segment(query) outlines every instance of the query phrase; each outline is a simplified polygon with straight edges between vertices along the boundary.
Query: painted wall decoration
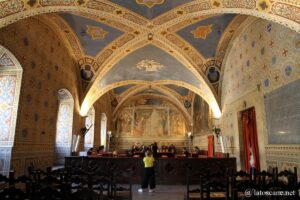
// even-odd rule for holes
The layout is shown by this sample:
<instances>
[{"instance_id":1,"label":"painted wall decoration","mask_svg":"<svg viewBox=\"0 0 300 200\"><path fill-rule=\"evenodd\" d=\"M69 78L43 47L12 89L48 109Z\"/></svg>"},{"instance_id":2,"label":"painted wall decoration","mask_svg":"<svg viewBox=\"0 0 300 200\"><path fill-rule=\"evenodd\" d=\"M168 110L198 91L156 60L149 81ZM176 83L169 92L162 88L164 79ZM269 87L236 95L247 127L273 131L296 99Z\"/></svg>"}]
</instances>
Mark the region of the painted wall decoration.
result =
<instances>
[{"instance_id":1,"label":"painted wall decoration","mask_svg":"<svg viewBox=\"0 0 300 200\"><path fill-rule=\"evenodd\" d=\"M193 1L191 0L182 0L178 1L170 0L132 0L128 1L120 0L111 0L112 2L117 4L130 10L148 19L153 19L163 14L168 11L169 11L175 7Z\"/></svg>"},{"instance_id":2,"label":"painted wall decoration","mask_svg":"<svg viewBox=\"0 0 300 200\"><path fill-rule=\"evenodd\" d=\"M211 112L209 106L200 96L196 95L194 101L194 105L193 110L194 108L193 117L193 134L206 134L208 131L211 132L211 124L212 126L211 117Z\"/></svg>"},{"instance_id":3,"label":"painted wall decoration","mask_svg":"<svg viewBox=\"0 0 300 200\"><path fill-rule=\"evenodd\" d=\"M143 60L137 63L136 66L138 69L148 72L159 72L162 68L166 67L165 66L153 60L146 59L144 60Z\"/></svg>"},{"instance_id":4,"label":"painted wall decoration","mask_svg":"<svg viewBox=\"0 0 300 200\"><path fill-rule=\"evenodd\" d=\"M181 137L185 135L185 131L186 129L185 124L185 120L181 113L174 109L171 109L167 107L155 106L137 106L132 108L128 107L123 109L118 116L118 133L120 137L157 138L162 138L170 136L175 137Z\"/></svg>"},{"instance_id":5,"label":"painted wall decoration","mask_svg":"<svg viewBox=\"0 0 300 200\"><path fill-rule=\"evenodd\" d=\"M131 53L127 56L119 61L114 67L109 70L97 84L99 89L101 89L106 86L120 81L133 80L144 80L148 81L165 80L171 80L182 81L190 84L198 88L201 84L197 77L180 62L176 58L157 47L153 45L148 45ZM138 69L135 65L142 60L153 60L158 63L166 67L160 69L159 73L149 72L147 73L143 70Z\"/></svg>"},{"instance_id":6,"label":"painted wall decoration","mask_svg":"<svg viewBox=\"0 0 300 200\"><path fill-rule=\"evenodd\" d=\"M211 66L207 69L206 74L206 75L208 79L210 82L210 83L214 84L218 83L218 82L220 78L220 74L219 69L215 66Z\"/></svg>"},{"instance_id":7,"label":"painted wall decoration","mask_svg":"<svg viewBox=\"0 0 300 200\"><path fill-rule=\"evenodd\" d=\"M215 56L217 47L223 33L235 16L234 14L224 14L205 19L198 22L190 25L182 29L177 31L176 33L194 47L203 57L207 58L211 58Z\"/></svg>"},{"instance_id":8,"label":"painted wall decoration","mask_svg":"<svg viewBox=\"0 0 300 200\"><path fill-rule=\"evenodd\" d=\"M206 40L206 38L212 31L212 26L214 25L210 24L206 26L200 26L196 28L197 29L191 31L191 34L192 32L194 38L200 38L204 40Z\"/></svg>"},{"instance_id":9,"label":"painted wall decoration","mask_svg":"<svg viewBox=\"0 0 300 200\"><path fill-rule=\"evenodd\" d=\"M78 81L81 77L77 77L77 66L64 43L56 33L44 23L36 19L31 18L27 18L3 28L0 31L0 43L9 48L21 65L23 69L22 81L19 104L17 104L18 112L15 132L14 145L12 151L11 165L5 163L5 167L14 167L19 175L24 174L27 168L26 163L30 164L30 160L35 160L35 167L43 169L53 164L56 129L56 124L58 113L57 91L62 88L68 88L74 99L74 103L78 105ZM78 114L74 114L74 124L73 129L75 134L82 127L81 116ZM24 43L23 38L27 38L28 47ZM12 60L16 65L16 61L10 57L11 61L4 63L9 64ZM0 53L0 57L2 57L3 53Z\"/></svg>"},{"instance_id":10,"label":"painted wall decoration","mask_svg":"<svg viewBox=\"0 0 300 200\"><path fill-rule=\"evenodd\" d=\"M133 122L133 110L131 109L125 109L119 114L118 119L118 123L117 121L118 129L117 127L118 132L122 134L124 136L130 136L131 134Z\"/></svg>"},{"instance_id":11,"label":"painted wall decoration","mask_svg":"<svg viewBox=\"0 0 300 200\"><path fill-rule=\"evenodd\" d=\"M164 3L165 0L136 0L136 3L143 5L145 5L149 8L151 8L155 6L155 5L159 5Z\"/></svg>"},{"instance_id":12,"label":"painted wall decoration","mask_svg":"<svg viewBox=\"0 0 300 200\"><path fill-rule=\"evenodd\" d=\"M101 40L105 38L105 36L109 33L103 29L102 28L97 26L93 26L87 25L87 29L86 30L87 34L89 34L92 38L94 40Z\"/></svg>"},{"instance_id":13,"label":"painted wall decoration","mask_svg":"<svg viewBox=\"0 0 300 200\"><path fill-rule=\"evenodd\" d=\"M68 23L75 33L80 41L81 45L83 48L86 55L91 56L95 56L109 44L114 40L123 34L123 32L119 30L107 25L85 17L80 16L67 13L63 13L59 15Z\"/></svg>"},{"instance_id":14,"label":"painted wall decoration","mask_svg":"<svg viewBox=\"0 0 300 200\"><path fill-rule=\"evenodd\" d=\"M227 59L224 64L226 67L224 74L222 86L222 104L229 103L242 96L259 86L265 94L288 83L298 79L300 76L299 51L296 47L297 41L299 41L300 34L278 24L263 20L256 20L250 25L236 38L231 51L227 54Z\"/></svg>"},{"instance_id":15,"label":"painted wall decoration","mask_svg":"<svg viewBox=\"0 0 300 200\"><path fill-rule=\"evenodd\" d=\"M297 155L299 154L299 144L292 145L278 144L278 137L283 137L278 135L273 139L270 138L271 145L269 145L269 137L274 137L274 135L268 135L270 123L267 122L266 116L273 114L280 110L280 115L289 117L298 109L295 105L291 113L288 105L294 101L288 100L288 94L282 97L286 107L281 104L273 107L277 108L271 113L269 108L266 114L264 96L269 96L273 91L297 80L300 78L299 51L296 47L300 37L298 33L278 24L259 19L254 19L245 21L245 26L233 39L232 47L228 51L223 64L225 66L222 87L222 118L220 123L223 134L234 136L235 143L231 150L239 159L239 122L238 113L242 110L254 106L256 110L258 138L262 165L266 168L272 166L276 166L282 171L286 165L296 166L300 170L300 160ZM240 162L238 158L237 162L239 167ZM271 125L275 127L274 122ZM282 142L286 141L285 138Z\"/></svg>"}]
</instances>

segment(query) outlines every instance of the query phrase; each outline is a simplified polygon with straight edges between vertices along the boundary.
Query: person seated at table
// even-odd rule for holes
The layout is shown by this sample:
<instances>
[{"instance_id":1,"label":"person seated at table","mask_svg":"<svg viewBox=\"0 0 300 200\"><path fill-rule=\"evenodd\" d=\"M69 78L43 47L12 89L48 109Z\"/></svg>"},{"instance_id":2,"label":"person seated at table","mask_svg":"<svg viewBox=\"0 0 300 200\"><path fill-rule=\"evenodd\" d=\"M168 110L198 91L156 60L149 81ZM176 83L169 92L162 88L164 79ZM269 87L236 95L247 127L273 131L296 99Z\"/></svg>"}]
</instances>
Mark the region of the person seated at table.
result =
<instances>
[{"instance_id":1,"label":"person seated at table","mask_svg":"<svg viewBox=\"0 0 300 200\"><path fill-rule=\"evenodd\" d=\"M158 147L156 142L155 142L151 145L151 149L150 149L152 152L154 158L157 158L158 156Z\"/></svg>"},{"instance_id":2,"label":"person seated at table","mask_svg":"<svg viewBox=\"0 0 300 200\"><path fill-rule=\"evenodd\" d=\"M103 153L104 149L104 146L102 145L98 147L97 152L99 154Z\"/></svg>"},{"instance_id":3,"label":"person seated at table","mask_svg":"<svg viewBox=\"0 0 300 200\"><path fill-rule=\"evenodd\" d=\"M91 148L87 151L87 155L92 155L94 150L93 151L93 147Z\"/></svg>"},{"instance_id":4,"label":"person seated at table","mask_svg":"<svg viewBox=\"0 0 300 200\"><path fill-rule=\"evenodd\" d=\"M183 156L184 154L186 158L187 157L189 156L189 153L186 147L183 147L182 152Z\"/></svg>"},{"instance_id":5,"label":"person seated at table","mask_svg":"<svg viewBox=\"0 0 300 200\"><path fill-rule=\"evenodd\" d=\"M194 152L195 154L200 155L200 150L198 146L195 146L194 148Z\"/></svg>"},{"instance_id":6,"label":"person seated at table","mask_svg":"<svg viewBox=\"0 0 300 200\"><path fill-rule=\"evenodd\" d=\"M168 152L171 153L173 153L174 155L175 151L175 147L172 143L168 148Z\"/></svg>"},{"instance_id":7,"label":"person seated at table","mask_svg":"<svg viewBox=\"0 0 300 200\"><path fill-rule=\"evenodd\" d=\"M132 150L132 155L133 155L137 152L139 152L139 149L137 145L136 147L135 143L132 147L131 152Z\"/></svg>"},{"instance_id":8,"label":"person seated at table","mask_svg":"<svg viewBox=\"0 0 300 200\"><path fill-rule=\"evenodd\" d=\"M140 152L144 154L145 154L148 149L145 145L142 145L140 149Z\"/></svg>"}]
</instances>

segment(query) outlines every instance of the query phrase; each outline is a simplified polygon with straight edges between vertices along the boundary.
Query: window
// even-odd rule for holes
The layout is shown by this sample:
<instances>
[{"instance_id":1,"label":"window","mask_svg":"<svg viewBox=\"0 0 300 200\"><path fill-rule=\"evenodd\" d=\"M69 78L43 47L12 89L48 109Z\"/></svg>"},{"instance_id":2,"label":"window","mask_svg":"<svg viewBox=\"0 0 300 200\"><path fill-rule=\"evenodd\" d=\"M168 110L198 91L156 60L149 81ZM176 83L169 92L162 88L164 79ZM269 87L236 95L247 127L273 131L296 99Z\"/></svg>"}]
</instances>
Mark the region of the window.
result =
<instances>
[{"instance_id":1,"label":"window","mask_svg":"<svg viewBox=\"0 0 300 200\"><path fill-rule=\"evenodd\" d=\"M95 111L93 107L92 107L88 113L88 114L85 120L85 125L89 130L86 134L84 138L84 148L86 151L92 147L94 146L94 127L95 115ZM90 127L91 126L93 127Z\"/></svg>"},{"instance_id":2,"label":"window","mask_svg":"<svg viewBox=\"0 0 300 200\"><path fill-rule=\"evenodd\" d=\"M20 90L22 75L22 68L20 64L11 52L6 49L0 45L0 173L6 175L7 175L10 168L12 147L13 147L15 136L16 123L18 106L19 100Z\"/></svg>"},{"instance_id":3,"label":"window","mask_svg":"<svg viewBox=\"0 0 300 200\"><path fill-rule=\"evenodd\" d=\"M105 113L102 113L101 116L101 127L100 131L101 129L100 138L100 144L104 146L104 150L107 150L107 139L106 135L107 129L107 118Z\"/></svg>"},{"instance_id":4,"label":"window","mask_svg":"<svg viewBox=\"0 0 300 200\"><path fill-rule=\"evenodd\" d=\"M72 96L69 91L65 89L62 89L58 91L58 96L59 104L57 122L56 130L55 151L56 155L55 156L55 160L56 164L63 164L64 162L64 157L66 156L70 156L71 150L72 133L73 117L74 101Z\"/></svg>"}]
</instances>

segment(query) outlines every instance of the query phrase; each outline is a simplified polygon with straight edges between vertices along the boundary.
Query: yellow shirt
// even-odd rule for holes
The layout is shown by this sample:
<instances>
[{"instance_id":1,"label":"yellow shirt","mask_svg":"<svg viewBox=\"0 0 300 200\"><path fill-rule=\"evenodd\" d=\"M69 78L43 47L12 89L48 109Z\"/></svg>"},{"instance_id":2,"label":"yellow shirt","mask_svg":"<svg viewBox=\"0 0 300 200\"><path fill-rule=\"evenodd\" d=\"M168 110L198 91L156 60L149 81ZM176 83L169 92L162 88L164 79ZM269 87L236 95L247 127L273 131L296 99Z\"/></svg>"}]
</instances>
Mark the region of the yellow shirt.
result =
<instances>
[{"instance_id":1,"label":"yellow shirt","mask_svg":"<svg viewBox=\"0 0 300 200\"><path fill-rule=\"evenodd\" d=\"M154 159L151 155L151 157L147 156L145 157L144 157L143 161L146 169L147 168L153 167L155 159L154 161Z\"/></svg>"}]
</instances>

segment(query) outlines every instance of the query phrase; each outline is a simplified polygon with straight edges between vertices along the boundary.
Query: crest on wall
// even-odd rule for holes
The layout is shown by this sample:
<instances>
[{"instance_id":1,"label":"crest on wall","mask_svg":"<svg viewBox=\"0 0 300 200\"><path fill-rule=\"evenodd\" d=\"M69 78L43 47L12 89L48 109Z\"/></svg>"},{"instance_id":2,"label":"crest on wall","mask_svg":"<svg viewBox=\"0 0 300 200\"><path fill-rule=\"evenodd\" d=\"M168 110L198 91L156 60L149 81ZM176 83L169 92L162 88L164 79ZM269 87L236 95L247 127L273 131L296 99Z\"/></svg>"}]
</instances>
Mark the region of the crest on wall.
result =
<instances>
[{"instance_id":1,"label":"crest on wall","mask_svg":"<svg viewBox=\"0 0 300 200\"><path fill-rule=\"evenodd\" d=\"M212 24L205 26L200 26L194 30L190 32L193 34L194 38L200 38L204 40L206 40L206 38L212 31L212 26L213 26Z\"/></svg>"},{"instance_id":2,"label":"crest on wall","mask_svg":"<svg viewBox=\"0 0 300 200\"><path fill-rule=\"evenodd\" d=\"M87 31L86 29L87 34L91 36L93 40L102 39L104 39L106 35L107 34L109 33L100 27L98 26L91 26L87 25Z\"/></svg>"},{"instance_id":3,"label":"crest on wall","mask_svg":"<svg viewBox=\"0 0 300 200\"><path fill-rule=\"evenodd\" d=\"M145 5L149 8L151 8L155 6L155 5L159 5L164 3L164 0L136 0L137 5L138 4Z\"/></svg>"},{"instance_id":4,"label":"crest on wall","mask_svg":"<svg viewBox=\"0 0 300 200\"><path fill-rule=\"evenodd\" d=\"M146 59L144 60L143 60L136 64L136 66L138 69L143 70L147 72L157 72L161 70L161 69L165 67L165 66L153 60Z\"/></svg>"}]
</instances>

